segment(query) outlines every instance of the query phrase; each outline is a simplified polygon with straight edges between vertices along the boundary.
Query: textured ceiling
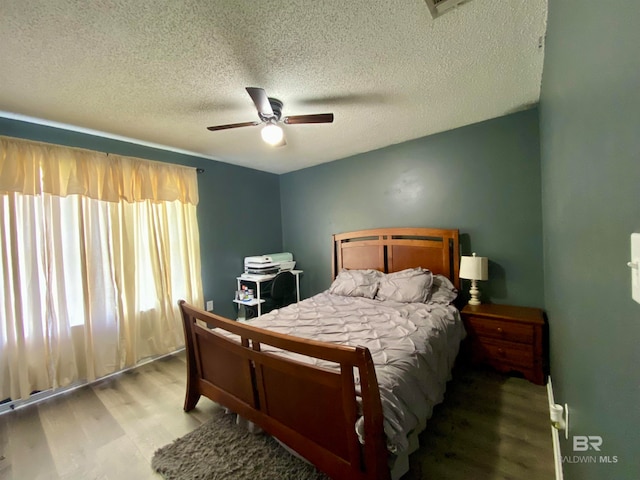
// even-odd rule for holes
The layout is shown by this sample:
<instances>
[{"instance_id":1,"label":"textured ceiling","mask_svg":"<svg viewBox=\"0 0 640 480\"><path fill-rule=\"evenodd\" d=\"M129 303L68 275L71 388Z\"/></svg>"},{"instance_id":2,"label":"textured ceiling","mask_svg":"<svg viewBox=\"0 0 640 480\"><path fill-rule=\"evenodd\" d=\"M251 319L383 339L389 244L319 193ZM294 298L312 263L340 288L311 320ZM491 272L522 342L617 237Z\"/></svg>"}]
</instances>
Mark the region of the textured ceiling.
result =
<instances>
[{"instance_id":1,"label":"textured ceiling","mask_svg":"<svg viewBox=\"0 0 640 480\"><path fill-rule=\"evenodd\" d=\"M141 2L128 0L3 0L0 17L0 116L54 122L154 144L268 172L284 173L511 113L538 102L544 53L547 0L473 0L433 20L424 0L217 0L163 0ZM258 126L209 133L205 126L259 120L254 105L245 90L246 86L261 87L284 102L283 116L334 112L334 124L283 126L288 144L278 149L262 143Z\"/></svg>"}]
</instances>

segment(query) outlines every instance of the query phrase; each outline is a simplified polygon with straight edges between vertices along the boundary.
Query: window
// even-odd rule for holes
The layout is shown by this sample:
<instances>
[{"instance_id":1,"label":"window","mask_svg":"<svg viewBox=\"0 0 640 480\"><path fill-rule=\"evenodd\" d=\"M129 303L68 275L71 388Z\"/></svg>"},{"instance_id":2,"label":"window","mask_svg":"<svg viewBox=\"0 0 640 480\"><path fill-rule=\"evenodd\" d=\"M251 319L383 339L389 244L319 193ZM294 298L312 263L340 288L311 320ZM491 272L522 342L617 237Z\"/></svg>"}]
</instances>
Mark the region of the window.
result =
<instances>
[{"instance_id":1,"label":"window","mask_svg":"<svg viewBox=\"0 0 640 480\"><path fill-rule=\"evenodd\" d=\"M0 137L0 265L2 272L0 279L0 398L25 398L33 391L63 386L79 379L91 380L135 364L142 358L171 352L184 344L178 299L202 306L199 244L196 212L197 186L195 170L183 167Z\"/></svg>"}]
</instances>

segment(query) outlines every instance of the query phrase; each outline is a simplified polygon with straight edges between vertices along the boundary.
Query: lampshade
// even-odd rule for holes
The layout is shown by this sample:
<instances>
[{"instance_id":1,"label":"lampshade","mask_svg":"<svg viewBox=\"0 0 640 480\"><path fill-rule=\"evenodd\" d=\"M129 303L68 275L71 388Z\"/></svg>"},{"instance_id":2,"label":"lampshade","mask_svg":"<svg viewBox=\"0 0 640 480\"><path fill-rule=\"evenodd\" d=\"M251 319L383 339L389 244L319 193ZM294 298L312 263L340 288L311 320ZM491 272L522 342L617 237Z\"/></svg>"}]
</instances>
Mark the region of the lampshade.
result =
<instances>
[{"instance_id":1,"label":"lampshade","mask_svg":"<svg viewBox=\"0 0 640 480\"><path fill-rule=\"evenodd\" d=\"M276 145L282 141L283 137L283 132L282 128L278 125L274 123L269 123L264 126L261 132L262 139L267 143L271 145Z\"/></svg>"},{"instance_id":2,"label":"lampshade","mask_svg":"<svg viewBox=\"0 0 640 480\"><path fill-rule=\"evenodd\" d=\"M472 256L462 256L461 258L459 276L461 278L475 280L488 280L488 257L477 257L474 252Z\"/></svg>"}]
</instances>

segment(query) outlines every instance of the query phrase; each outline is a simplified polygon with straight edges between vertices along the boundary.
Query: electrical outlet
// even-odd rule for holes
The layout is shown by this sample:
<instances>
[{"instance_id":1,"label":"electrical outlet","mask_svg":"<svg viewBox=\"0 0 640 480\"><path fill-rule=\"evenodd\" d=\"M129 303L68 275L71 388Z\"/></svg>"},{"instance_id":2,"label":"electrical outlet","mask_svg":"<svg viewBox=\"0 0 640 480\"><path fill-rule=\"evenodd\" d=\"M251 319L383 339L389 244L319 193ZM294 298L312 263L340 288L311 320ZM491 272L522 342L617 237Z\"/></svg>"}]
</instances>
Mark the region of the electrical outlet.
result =
<instances>
[{"instance_id":1,"label":"electrical outlet","mask_svg":"<svg viewBox=\"0 0 640 480\"><path fill-rule=\"evenodd\" d=\"M214 301L210 300L206 302L206 310L210 312L214 310L213 302Z\"/></svg>"}]
</instances>

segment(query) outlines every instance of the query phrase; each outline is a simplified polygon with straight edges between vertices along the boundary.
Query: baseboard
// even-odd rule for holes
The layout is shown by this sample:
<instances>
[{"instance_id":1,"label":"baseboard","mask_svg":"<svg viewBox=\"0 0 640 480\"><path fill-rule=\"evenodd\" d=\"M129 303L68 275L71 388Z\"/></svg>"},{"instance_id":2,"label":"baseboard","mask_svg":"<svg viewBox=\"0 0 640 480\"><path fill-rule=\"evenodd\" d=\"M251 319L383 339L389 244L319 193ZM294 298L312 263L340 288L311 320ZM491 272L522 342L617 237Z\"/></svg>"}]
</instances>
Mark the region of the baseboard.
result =
<instances>
[{"instance_id":1,"label":"baseboard","mask_svg":"<svg viewBox=\"0 0 640 480\"><path fill-rule=\"evenodd\" d=\"M554 455L555 472L555 476L556 480L563 480L562 459L560 445L559 434L559 430L551 426L551 421L549 420L552 438ZM552 384L551 378L549 375L547 386L547 390L549 402L549 408L551 413L551 405L554 405L555 403Z\"/></svg>"}]
</instances>

